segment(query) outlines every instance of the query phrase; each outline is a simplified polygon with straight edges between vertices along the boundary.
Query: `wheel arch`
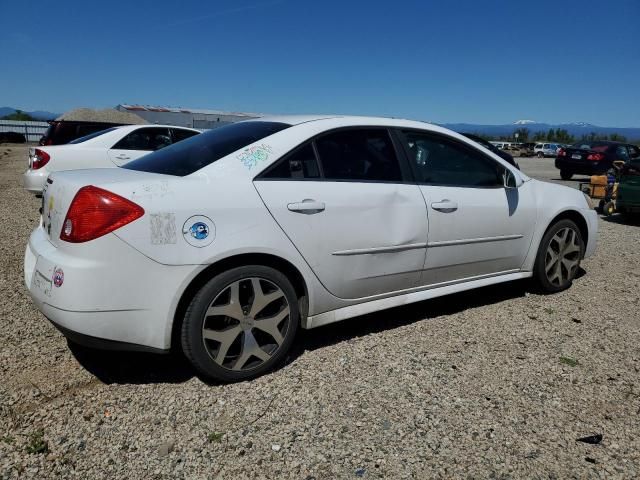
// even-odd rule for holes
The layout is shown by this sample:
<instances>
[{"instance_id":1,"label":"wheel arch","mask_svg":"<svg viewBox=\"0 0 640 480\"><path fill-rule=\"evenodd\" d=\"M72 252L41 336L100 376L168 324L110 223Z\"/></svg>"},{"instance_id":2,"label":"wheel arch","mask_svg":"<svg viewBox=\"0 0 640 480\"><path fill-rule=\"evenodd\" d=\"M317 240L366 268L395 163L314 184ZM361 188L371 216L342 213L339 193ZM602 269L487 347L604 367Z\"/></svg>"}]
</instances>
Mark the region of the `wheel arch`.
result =
<instances>
[{"instance_id":1,"label":"wheel arch","mask_svg":"<svg viewBox=\"0 0 640 480\"><path fill-rule=\"evenodd\" d=\"M214 263L209 265L192 279L182 293L173 315L171 329L171 350L180 348L180 336L185 313L190 302L198 290L204 283L220 273L236 267L247 265L259 265L271 267L283 273L291 282L298 297L300 309L300 318L303 323L308 313L308 290L307 283L299 269L286 259L275 255L263 253L247 253L234 255L221 259Z\"/></svg>"},{"instance_id":2,"label":"wheel arch","mask_svg":"<svg viewBox=\"0 0 640 480\"><path fill-rule=\"evenodd\" d=\"M583 215L576 210L566 210L557 214L548 224L541 238L544 238L544 235L548 232L550 228L558 222L562 220L567 219L573 221L577 225L584 242L585 250L589 240L589 231L587 222Z\"/></svg>"}]
</instances>

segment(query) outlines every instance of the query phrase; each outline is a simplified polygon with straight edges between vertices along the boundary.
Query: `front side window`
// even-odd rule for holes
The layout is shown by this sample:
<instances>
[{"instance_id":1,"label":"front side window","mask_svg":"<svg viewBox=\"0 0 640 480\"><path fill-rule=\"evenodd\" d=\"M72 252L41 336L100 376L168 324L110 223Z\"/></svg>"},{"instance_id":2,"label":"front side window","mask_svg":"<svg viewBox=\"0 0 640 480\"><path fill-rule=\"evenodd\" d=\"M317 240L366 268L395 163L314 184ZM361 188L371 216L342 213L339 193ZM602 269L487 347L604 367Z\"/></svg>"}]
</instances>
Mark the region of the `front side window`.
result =
<instances>
[{"instance_id":1,"label":"front side window","mask_svg":"<svg viewBox=\"0 0 640 480\"><path fill-rule=\"evenodd\" d=\"M402 175L400 167L389 132L385 129L370 129L353 129L341 130L324 135L316 139L315 143L325 180L377 181L396 182L402 182Z\"/></svg>"},{"instance_id":2,"label":"front side window","mask_svg":"<svg viewBox=\"0 0 640 480\"><path fill-rule=\"evenodd\" d=\"M172 144L168 128L140 128L128 134L111 148L115 149L128 150L153 151L159 150Z\"/></svg>"},{"instance_id":3,"label":"front side window","mask_svg":"<svg viewBox=\"0 0 640 480\"><path fill-rule=\"evenodd\" d=\"M442 137L419 132L407 131L403 133L408 150L409 159L413 166L419 182L434 185L443 185L473 187L494 187L503 185L502 176L504 168L496 162L452 140Z\"/></svg>"},{"instance_id":4,"label":"front side window","mask_svg":"<svg viewBox=\"0 0 640 480\"><path fill-rule=\"evenodd\" d=\"M640 151L637 146L632 145L627 146L629 152L630 158L634 161L638 161L639 158L640 160Z\"/></svg>"}]
</instances>

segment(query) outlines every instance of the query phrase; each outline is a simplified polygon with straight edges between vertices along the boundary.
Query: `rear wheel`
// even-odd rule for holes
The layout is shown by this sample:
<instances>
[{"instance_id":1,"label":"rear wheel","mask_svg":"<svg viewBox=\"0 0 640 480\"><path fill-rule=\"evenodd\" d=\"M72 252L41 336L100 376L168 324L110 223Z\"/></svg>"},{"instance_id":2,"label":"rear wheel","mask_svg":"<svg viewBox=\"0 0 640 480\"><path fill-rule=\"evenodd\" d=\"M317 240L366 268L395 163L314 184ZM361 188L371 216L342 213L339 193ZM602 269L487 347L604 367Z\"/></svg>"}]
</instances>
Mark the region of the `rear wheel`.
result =
<instances>
[{"instance_id":1,"label":"rear wheel","mask_svg":"<svg viewBox=\"0 0 640 480\"><path fill-rule=\"evenodd\" d=\"M614 202L610 201L606 203L605 203L602 209L602 213L606 216L611 216L614 212L615 214L615 206Z\"/></svg>"},{"instance_id":2,"label":"rear wheel","mask_svg":"<svg viewBox=\"0 0 640 480\"><path fill-rule=\"evenodd\" d=\"M231 382L254 378L270 370L283 360L291 346L298 328L299 318L298 300L293 287L285 275L270 267L255 265L235 268L220 274L208 281L193 298L186 312L182 329L182 346L186 356L200 373L209 378L220 381Z\"/></svg>"},{"instance_id":3,"label":"rear wheel","mask_svg":"<svg viewBox=\"0 0 640 480\"><path fill-rule=\"evenodd\" d=\"M562 180L569 180L572 178L573 174L572 172L565 170L560 170L560 175Z\"/></svg>"},{"instance_id":4,"label":"rear wheel","mask_svg":"<svg viewBox=\"0 0 640 480\"><path fill-rule=\"evenodd\" d=\"M570 287L580 265L584 250L584 241L578 227L572 220L565 219L559 221L550 227L543 237L538 250L534 268L534 278L543 291L552 293L561 291Z\"/></svg>"}]
</instances>

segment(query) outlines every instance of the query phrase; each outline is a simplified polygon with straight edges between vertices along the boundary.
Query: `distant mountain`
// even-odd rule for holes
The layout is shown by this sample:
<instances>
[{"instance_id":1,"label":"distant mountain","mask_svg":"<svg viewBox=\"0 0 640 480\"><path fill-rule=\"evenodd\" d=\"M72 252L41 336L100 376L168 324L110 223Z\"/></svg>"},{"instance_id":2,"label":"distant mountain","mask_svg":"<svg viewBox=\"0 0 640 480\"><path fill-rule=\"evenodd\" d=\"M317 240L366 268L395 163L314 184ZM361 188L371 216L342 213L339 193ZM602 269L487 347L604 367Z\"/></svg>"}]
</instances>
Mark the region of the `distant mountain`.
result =
<instances>
[{"instance_id":1,"label":"distant mountain","mask_svg":"<svg viewBox=\"0 0 640 480\"><path fill-rule=\"evenodd\" d=\"M593 125L585 122L579 122L559 124L554 124L540 123L529 120L519 120L513 124L493 125L489 125L458 123L442 124L442 126L458 132L477 133L496 137L503 136L511 136L519 128L525 128L529 130L530 134L534 134L538 132L547 132L551 129L566 129L570 134L579 138L583 135L587 135L593 133L602 135L616 133L624 136L629 140L640 140L640 128L628 128L605 127Z\"/></svg>"},{"instance_id":2,"label":"distant mountain","mask_svg":"<svg viewBox=\"0 0 640 480\"><path fill-rule=\"evenodd\" d=\"M44 121L48 120L52 120L56 118L61 115L59 113L55 113L44 111L34 111L30 112L24 112L30 115L35 119ZM0 107L0 118L10 114L15 113L17 109L10 107Z\"/></svg>"}]
</instances>

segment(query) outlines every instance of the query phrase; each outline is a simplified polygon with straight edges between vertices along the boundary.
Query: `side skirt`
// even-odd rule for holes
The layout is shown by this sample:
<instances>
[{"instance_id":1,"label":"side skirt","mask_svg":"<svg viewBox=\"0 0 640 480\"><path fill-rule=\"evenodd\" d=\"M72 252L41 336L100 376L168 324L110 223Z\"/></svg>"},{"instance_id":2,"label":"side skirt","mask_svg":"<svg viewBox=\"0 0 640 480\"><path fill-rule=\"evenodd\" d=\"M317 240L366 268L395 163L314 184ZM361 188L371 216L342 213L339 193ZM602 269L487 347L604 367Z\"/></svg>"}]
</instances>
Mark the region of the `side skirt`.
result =
<instances>
[{"instance_id":1,"label":"side skirt","mask_svg":"<svg viewBox=\"0 0 640 480\"><path fill-rule=\"evenodd\" d=\"M518 272L486 277L473 280L436 287L427 288L422 290L369 301L307 317L306 328L309 329L336 322L350 318L374 312L421 301L446 295L474 289L494 284L512 281L532 277L532 272Z\"/></svg>"}]
</instances>

